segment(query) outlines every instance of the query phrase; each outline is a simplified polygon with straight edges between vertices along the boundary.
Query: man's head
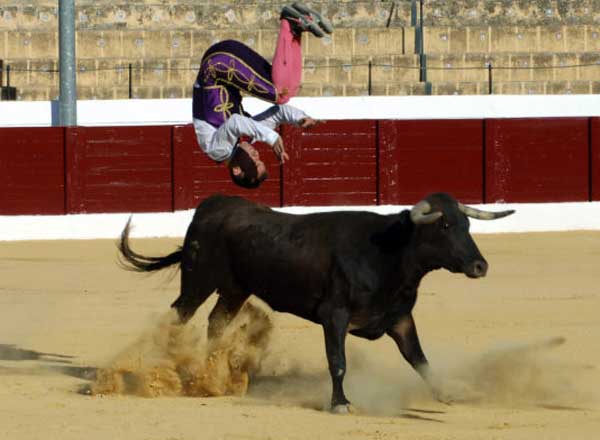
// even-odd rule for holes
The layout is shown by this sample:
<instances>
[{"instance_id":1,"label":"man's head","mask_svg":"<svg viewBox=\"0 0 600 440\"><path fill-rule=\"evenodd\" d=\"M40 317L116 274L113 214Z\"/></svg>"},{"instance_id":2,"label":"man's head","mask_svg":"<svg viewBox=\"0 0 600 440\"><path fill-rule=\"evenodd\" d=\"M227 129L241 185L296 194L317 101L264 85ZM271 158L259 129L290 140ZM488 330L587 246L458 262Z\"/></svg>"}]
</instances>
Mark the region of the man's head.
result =
<instances>
[{"instance_id":1,"label":"man's head","mask_svg":"<svg viewBox=\"0 0 600 440\"><path fill-rule=\"evenodd\" d=\"M228 166L232 180L236 184L247 189L257 188L268 176L266 170L265 164L260 159L259 152L250 144L246 142L240 142L234 151L232 156L229 160Z\"/></svg>"}]
</instances>

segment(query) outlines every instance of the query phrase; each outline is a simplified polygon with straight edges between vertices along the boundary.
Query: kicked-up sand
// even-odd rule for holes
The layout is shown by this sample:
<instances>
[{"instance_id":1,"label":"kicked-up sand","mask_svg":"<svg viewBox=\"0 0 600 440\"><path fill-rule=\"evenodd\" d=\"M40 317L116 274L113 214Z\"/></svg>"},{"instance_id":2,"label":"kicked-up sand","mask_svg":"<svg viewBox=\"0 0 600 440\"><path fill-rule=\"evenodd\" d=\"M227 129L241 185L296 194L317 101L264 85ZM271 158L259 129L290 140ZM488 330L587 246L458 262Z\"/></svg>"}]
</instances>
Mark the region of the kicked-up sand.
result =
<instances>
[{"instance_id":1,"label":"kicked-up sand","mask_svg":"<svg viewBox=\"0 0 600 440\"><path fill-rule=\"evenodd\" d=\"M114 240L76 241L0 242L0 438L57 440L80 439L184 440L209 439L491 439L594 439L600 431L600 232L594 232L479 235L474 238L491 266L486 278L474 281L442 270L428 275L422 283L414 315L422 344L449 405L436 401L387 336L373 342L347 337L348 371L344 388L357 413L336 416L327 412L331 389L321 327L290 315L274 313L257 300L247 304L218 345L206 344L207 315L216 301L211 297L184 328L175 324L169 305L178 296L179 280L177 270L148 275L125 271L118 266ZM132 239L133 248L145 254L166 254L182 242L178 239Z\"/></svg>"}]
</instances>

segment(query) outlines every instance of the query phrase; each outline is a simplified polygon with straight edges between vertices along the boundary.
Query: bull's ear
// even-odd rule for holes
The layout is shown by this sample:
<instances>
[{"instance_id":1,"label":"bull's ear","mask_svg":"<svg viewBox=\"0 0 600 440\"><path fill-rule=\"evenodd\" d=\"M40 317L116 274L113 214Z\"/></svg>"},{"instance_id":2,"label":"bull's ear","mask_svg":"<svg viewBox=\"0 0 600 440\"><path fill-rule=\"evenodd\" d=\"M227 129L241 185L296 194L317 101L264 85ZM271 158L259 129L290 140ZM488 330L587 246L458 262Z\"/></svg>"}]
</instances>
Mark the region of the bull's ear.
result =
<instances>
[{"instance_id":1,"label":"bull's ear","mask_svg":"<svg viewBox=\"0 0 600 440\"><path fill-rule=\"evenodd\" d=\"M435 212L431 213L431 206L429 202L425 200L422 200L414 206L411 210L410 215L411 219L414 224L428 224L433 223L439 219L443 215L442 212Z\"/></svg>"},{"instance_id":2,"label":"bull's ear","mask_svg":"<svg viewBox=\"0 0 600 440\"><path fill-rule=\"evenodd\" d=\"M458 203L459 210L469 217L481 220L493 220L505 217L514 213L515 213L515 210L510 210L498 212L485 211Z\"/></svg>"}]
</instances>

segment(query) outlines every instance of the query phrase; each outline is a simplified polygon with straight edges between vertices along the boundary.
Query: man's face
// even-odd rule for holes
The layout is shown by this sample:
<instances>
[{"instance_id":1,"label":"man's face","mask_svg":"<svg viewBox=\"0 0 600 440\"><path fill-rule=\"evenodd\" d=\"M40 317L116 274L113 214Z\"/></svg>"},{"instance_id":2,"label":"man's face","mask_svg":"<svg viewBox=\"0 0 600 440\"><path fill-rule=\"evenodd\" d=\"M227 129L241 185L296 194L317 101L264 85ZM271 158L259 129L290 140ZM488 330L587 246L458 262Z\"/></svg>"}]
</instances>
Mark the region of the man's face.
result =
<instances>
[{"instance_id":1,"label":"man's face","mask_svg":"<svg viewBox=\"0 0 600 440\"><path fill-rule=\"evenodd\" d=\"M257 177L260 179L266 172L266 167L263 161L260 160L260 155L258 151L250 144L246 142L242 142L239 144L239 148L242 148L250 157L254 163L257 169ZM242 170L238 167L234 167L233 170L234 174L238 175L238 173L242 173Z\"/></svg>"}]
</instances>

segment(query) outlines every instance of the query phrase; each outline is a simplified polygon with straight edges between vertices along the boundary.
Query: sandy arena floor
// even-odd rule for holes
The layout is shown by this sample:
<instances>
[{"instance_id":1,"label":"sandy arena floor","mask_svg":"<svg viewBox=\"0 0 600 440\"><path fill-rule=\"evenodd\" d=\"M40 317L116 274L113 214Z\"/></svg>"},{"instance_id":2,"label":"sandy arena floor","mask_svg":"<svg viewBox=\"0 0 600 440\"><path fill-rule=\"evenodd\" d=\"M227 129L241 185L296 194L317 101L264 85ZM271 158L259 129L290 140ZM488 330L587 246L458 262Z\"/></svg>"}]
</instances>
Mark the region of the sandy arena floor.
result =
<instances>
[{"instance_id":1,"label":"sandy arena floor","mask_svg":"<svg viewBox=\"0 0 600 440\"><path fill-rule=\"evenodd\" d=\"M454 403L449 406L436 402L387 337L374 342L348 337L346 391L359 413L341 416L323 411L331 394L320 327L291 316L272 313L273 331L260 371L252 377L246 397L187 397L176 381L141 383L136 371L149 365L173 368L173 358L186 351L189 360L202 351L207 314L215 300L203 305L184 335L174 335L167 324L169 304L178 296L178 274L141 275L117 267L114 241L21 242L0 244L0 438L57 440L130 439L164 440L231 439L501 439L597 439L600 426L600 232L575 232L569 233L482 235L475 238L491 266L487 279L474 280L440 271L425 278L414 314L424 350ZM109 387L92 392L99 369L125 360L139 387ZM144 254L169 253L181 240L132 240L132 246Z\"/></svg>"}]
</instances>

